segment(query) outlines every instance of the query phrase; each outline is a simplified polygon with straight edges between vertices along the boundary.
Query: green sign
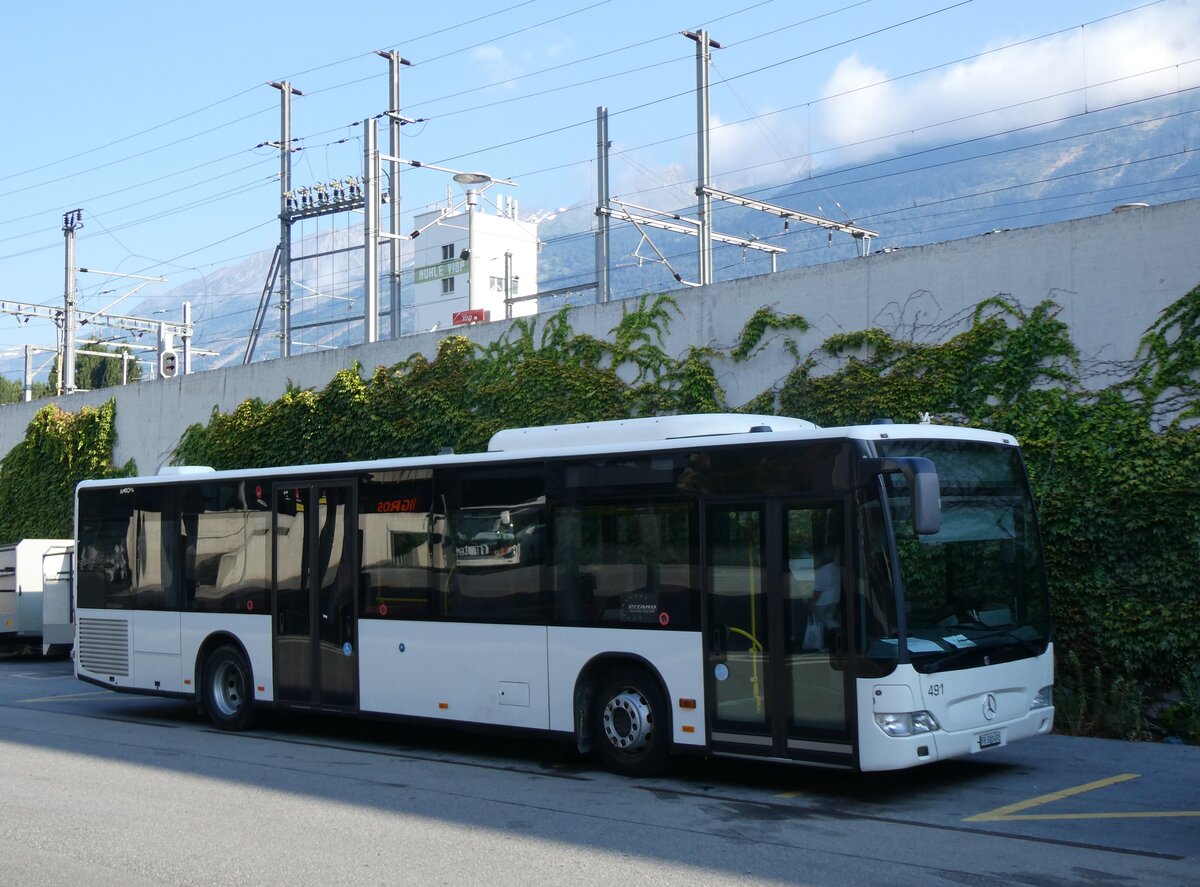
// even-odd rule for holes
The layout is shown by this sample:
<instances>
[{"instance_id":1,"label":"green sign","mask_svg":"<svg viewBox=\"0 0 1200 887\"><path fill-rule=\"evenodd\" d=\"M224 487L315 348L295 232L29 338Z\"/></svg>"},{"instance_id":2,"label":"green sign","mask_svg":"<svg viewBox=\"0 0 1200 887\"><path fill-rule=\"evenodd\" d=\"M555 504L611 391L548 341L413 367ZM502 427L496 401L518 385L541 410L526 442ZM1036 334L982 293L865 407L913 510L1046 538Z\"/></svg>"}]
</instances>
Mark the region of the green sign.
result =
<instances>
[{"instance_id":1,"label":"green sign","mask_svg":"<svg viewBox=\"0 0 1200 887\"><path fill-rule=\"evenodd\" d=\"M432 281L467 273L469 266L469 259L454 259L435 264L414 268L414 283L420 283Z\"/></svg>"}]
</instances>

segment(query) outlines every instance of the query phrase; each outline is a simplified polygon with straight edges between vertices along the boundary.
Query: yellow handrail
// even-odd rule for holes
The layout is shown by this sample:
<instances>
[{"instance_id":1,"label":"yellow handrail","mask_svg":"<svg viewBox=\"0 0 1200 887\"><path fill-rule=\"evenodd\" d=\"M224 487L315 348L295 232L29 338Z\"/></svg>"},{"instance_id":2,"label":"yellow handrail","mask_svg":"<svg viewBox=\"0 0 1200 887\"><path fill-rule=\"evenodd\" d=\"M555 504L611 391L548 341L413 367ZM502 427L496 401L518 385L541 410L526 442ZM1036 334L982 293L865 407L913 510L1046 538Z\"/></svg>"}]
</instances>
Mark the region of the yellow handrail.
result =
<instances>
[{"instance_id":1,"label":"yellow handrail","mask_svg":"<svg viewBox=\"0 0 1200 887\"><path fill-rule=\"evenodd\" d=\"M750 641L752 650L764 651L763 645L759 642L755 636L737 627L729 627L728 630L732 633L739 635Z\"/></svg>"}]
</instances>

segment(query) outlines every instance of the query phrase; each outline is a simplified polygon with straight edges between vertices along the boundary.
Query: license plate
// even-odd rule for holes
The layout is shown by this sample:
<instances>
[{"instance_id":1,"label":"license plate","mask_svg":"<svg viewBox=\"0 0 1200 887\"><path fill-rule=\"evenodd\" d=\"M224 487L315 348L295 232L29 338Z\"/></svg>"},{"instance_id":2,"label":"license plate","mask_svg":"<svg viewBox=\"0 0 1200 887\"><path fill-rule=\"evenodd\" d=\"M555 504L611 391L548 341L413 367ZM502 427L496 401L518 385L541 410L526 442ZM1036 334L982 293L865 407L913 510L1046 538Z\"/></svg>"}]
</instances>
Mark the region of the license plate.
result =
<instances>
[{"instance_id":1,"label":"license plate","mask_svg":"<svg viewBox=\"0 0 1200 887\"><path fill-rule=\"evenodd\" d=\"M1004 745L1004 731L999 730L978 734L976 738L976 744L975 751L982 751L991 748L1000 747Z\"/></svg>"}]
</instances>

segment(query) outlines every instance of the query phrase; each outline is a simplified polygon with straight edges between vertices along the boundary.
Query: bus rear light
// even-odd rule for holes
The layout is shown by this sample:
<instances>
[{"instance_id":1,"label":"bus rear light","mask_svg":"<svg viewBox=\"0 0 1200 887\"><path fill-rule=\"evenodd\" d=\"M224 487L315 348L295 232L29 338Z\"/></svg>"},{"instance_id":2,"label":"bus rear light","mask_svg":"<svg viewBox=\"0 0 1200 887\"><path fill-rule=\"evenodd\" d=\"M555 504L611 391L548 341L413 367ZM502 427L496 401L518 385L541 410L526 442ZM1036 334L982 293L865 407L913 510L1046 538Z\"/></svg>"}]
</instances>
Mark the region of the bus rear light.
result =
<instances>
[{"instance_id":1,"label":"bus rear light","mask_svg":"<svg viewBox=\"0 0 1200 887\"><path fill-rule=\"evenodd\" d=\"M448 708L448 703L444 702L439 702L437 707L441 710L447 710Z\"/></svg>"},{"instance_id":2,"label":"bus rear light","mask_svg":"<svg viewBox=\"0 0 1200 887\"><path fill-rule=\"evenodd\" d=\"M875 713L875 719L877 724L883 732L890 736L902 737L931 732L940 728L933 715L927 711L918 712L892 713Z\"/></svg>"},{"instance_id":3,"label":"bus rear light","mask_svg":"<svg viewBox=\"0 0 1200 887\"><path fill-rule=\"evenodd\" d=\"M687 698L681 698L678 702L680 709L696 709L697 705L695 699Z\"/></svg>"},{"instance_id":4,"label":"bus rear light","mask_svg":"<svg viewBox=\"0 0 1200 887\"><path fill-rule=\"evenodd\" d=\"M695 733L695 727L691 725L683 725L681 728L682 732L692 734L690 733Z\"/></svg>"}]
</instances>

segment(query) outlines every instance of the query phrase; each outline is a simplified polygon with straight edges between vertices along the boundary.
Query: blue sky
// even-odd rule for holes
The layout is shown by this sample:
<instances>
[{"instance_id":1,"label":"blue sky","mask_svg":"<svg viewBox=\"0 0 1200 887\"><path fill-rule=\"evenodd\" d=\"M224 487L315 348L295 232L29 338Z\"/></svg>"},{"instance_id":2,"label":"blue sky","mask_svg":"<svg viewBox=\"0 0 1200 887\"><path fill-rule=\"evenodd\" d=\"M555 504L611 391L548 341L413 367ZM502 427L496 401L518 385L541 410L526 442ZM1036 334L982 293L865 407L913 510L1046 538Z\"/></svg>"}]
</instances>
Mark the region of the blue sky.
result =
<instances>
[{"instance_id":1,"label":"blue sky","mask_svg":"<svg viewBox=\"0 0 1200 887\"><path fill-rule=\"evenodd\" d=\"M695 165L695 44L678 33L705 27L724 48L714 51L711 73L712 167L716 185L733 189L781 180L887 151L987 134L1109 103L1196 86L1200 79L1200 4L1194 0L1085 0L812 0L745 0L639 3L629 0L469 0L444 6L366 1L342 6L305 0L288 4L63 1L55 4L11 4L5 12L4 139L0 140L0 298L61 306L63 287L62 213L82 207L76 264L105 271L168 277L138 296L164 291L275 245L278 237L278 152L261 144L279 138L279 93L265 82L287 79L306 94L292 104L295 186L362 173L362 121L387 109L387 64L374 50L395 49L416 64L402 74L402 113L426 121L404 127L402 157L515 179L522 214L595 204L595 108L609 108L613 193L650 206L690 205ZM430 170L407 170L400 178L404 217L446 197L449 176ZM53 324L0 314L0 357L23 344L53 344ZM101 309L130 289L114 278L82 273L78 286L84 309ZM20 362L0 360L4 375L19 376ZM811 213L831 207L796 206Z\"/></svg>"}]
</instances>

